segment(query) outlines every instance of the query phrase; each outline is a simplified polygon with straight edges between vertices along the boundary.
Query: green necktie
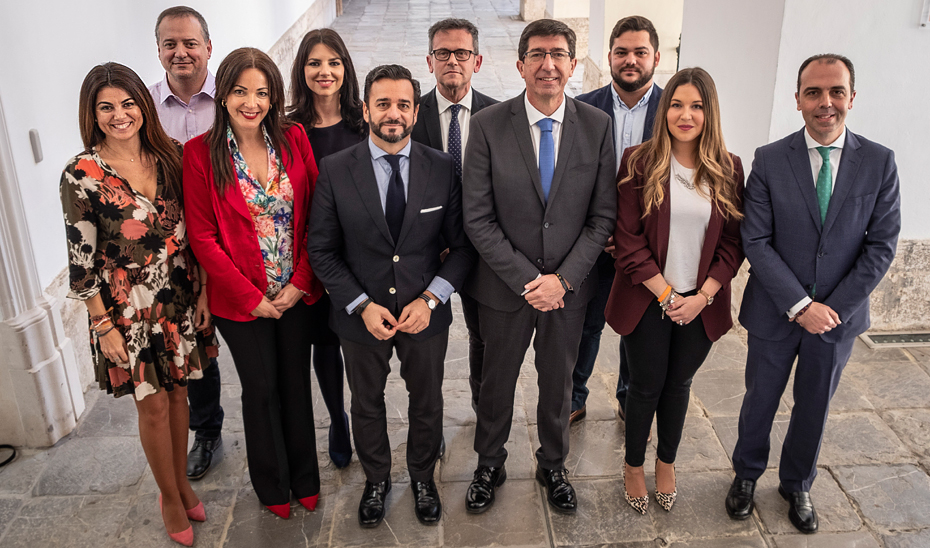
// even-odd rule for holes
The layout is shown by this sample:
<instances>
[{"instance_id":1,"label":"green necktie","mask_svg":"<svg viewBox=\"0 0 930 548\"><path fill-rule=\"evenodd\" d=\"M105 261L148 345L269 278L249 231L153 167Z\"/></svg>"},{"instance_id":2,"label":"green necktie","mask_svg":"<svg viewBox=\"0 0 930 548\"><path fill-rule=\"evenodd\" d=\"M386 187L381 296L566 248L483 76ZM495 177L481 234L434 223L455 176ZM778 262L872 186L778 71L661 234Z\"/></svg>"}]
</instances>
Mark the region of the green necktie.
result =
<instances>
[{"instance_id":1,"label":"green necktie","mask_svg":"<svg viewBox=\"0 0 930 548\"><path fill-rule=\"evenodd\" d=\"M823 160L821 168L819 172L816 184L816 190L820 211L822 224L824 223L827 213L832 192L832 170L830 162L830 151L836 147L815 147L820 154Z\"/></svg>"}]
</instances>

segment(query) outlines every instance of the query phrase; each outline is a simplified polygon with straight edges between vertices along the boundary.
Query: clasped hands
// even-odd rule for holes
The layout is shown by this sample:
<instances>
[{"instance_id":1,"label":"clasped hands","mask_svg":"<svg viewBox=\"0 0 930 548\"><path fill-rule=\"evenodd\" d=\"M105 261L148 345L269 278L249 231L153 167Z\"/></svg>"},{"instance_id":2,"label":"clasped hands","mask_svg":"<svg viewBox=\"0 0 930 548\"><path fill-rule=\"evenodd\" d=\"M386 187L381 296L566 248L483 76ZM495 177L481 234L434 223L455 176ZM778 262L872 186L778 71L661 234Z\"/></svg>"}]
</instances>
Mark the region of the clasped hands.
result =
<instances>
[{"instance_id":1,"label":"clasped hands","mask_svg":"<svg viewBox=\"0 0 930 548\"><path fill-rule=\"evenodd\" d=\"M291 283L288 283L275 297L273 301L264 296L259 304L251 313L252 316L267 318L279 319L285 311L294 306L303 296L303 292Z\"/></svg>"},{"instance_id":2,"label":"clasped hands","mask_svg":"<svg viewBox=\"0 0 930 548\"><path fill-rule=\"evenodd\" d=\"M528 303L539 311L546 312L565 307L563 299L565 291L561 283L555 274L549 274L540 276L523 286L526 291L524 297Z\"/></svg>"},{"instance_id":3,"label":"clasped hands","mask_svg":"<svg viewBox=\"0 0 930 548\"><path fill-rule=\"evenodd\" d=\"M398 331L410 334L419 333L428 327L432 311L424 299L417 297L402 310L399 318L395 319L388 309L373 302L366 307L361 315L367 329L377 340L387 340L394 336ZM430 291L424 293L433 300L438 302L438 300Z\"/></svg>"},{"instance_id":4,"label":"clasped hands","mask_svg":"<svg viewBox=\"0 0 930 548\"><path fill-rule=\"evenodd\" d=\"M807 310L800 316L796 318L797 323L811 334L823 334L835 328L842 323L837 313L830 307L822 303L812 302Z\"/></svg>"},{"instance_id":5,"label":"clasped hands","mask_svg":"<svg viewBox=\"0 0 930 548\"><path fill-rule=\"evenodd\" d=\"M665 313L674 322L680 325L688 325L707 305L707 300L703 295L698 294L686 297L678 297L669 305Z\"/></svg>"}]
</instances>

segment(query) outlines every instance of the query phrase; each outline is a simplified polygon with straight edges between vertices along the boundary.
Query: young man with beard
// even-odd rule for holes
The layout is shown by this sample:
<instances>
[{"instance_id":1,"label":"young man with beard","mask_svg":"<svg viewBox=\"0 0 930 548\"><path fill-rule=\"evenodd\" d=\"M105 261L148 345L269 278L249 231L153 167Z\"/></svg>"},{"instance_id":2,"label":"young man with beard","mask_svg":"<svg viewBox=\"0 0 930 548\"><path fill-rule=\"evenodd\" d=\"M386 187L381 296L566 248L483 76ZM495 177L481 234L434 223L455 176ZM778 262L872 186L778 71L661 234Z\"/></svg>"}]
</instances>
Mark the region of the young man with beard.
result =
<instances>
[{"instance_id":1,"label":"young man with beard","mask_svg":"<svg viewBox=\"0 0 930 548\"><path fill-rule=\"evenodd\" d=\"M352 392L351 413L356 450L367 479L357 515L362 527L375 527L384 519L386 494L390 491L391 450L388 438L384 392L394 350L400 361L400 372L409 393L407 451L407 465L413 489L416 517L424 524L437 524L443 512L433 475L440 454L443 410L442 386L444 362L452 316L449 300L452 292L461 287L476 258L463 229L460 182L450 155L411 141L410 136L417 117L420 95L419 84L405 67L384 64L372 70L365 79L364 116L372 131L368 140L323 159L310 214L308 249L313 270L329 293L333 308L329 323L340 338L349 386ZM446 247L450 250L443 262L439 255Z\"/></svg>"},{"instance_id":2,"label":"young man with beard","mask_svg":"<svg viewBox=\"0 0 930 548\"><path fill-rule=\"evenodd\" d=\"M651 138L655 115L663 90L654 83L654 72L660 58L658 35L651 21L641 16L629 16L618 21L611 33L608 57L613 82L604 87L579 96L578 100L599 108L611 116L613 122L617 172L624 150ZM605 326L605 309L614 277L613 240L612 235L605 250L598 258L595 269L597 289L595 297L588 304L578 355L572 379L573 385L571 419L573 423L585 417L588 392L586 384L592 373L599 349L601 334ZM621 339L619 351L619 376L616 394L619 405L618 415L625 420L625 404L629 375L624 346Z\"/></svg>"}]
</instances>

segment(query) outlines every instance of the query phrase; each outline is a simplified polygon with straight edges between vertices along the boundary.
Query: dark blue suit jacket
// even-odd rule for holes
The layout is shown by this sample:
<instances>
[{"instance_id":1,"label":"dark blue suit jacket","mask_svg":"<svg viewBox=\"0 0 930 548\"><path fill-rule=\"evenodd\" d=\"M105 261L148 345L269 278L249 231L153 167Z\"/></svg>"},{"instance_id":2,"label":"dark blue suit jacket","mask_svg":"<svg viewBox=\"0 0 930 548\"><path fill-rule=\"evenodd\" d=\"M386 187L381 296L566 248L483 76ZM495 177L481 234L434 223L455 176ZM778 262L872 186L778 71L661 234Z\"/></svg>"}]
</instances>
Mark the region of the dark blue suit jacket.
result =
<instances>
[{"instance_id":1,"label":"dark blue suit jacket","mask_svg":"<svg viewBox=\"0 0 930 548\"><path fill-rule=\"evenodd\" d=\"M580 101L596 107L605 112L610 116L614 126L617 122L614 118L613 99L611 89L612 84L607 84L606 86L578 96L575 98ZM663 90L657 85L653 83L653 88L647 108L646 117L643 135L643 141L650 139L652 135L656 112ZM614 131L614 141L616 141L616 135Z\"/></svg>"},{"instance_id":2,"label":"dark blue suit jacket","mask_svg":"<svg viewBox=\"0 0 930 548\"><path fill-rule=\"evenodd\" d=\"M787 320L786 312L806 295L831 307L839 315L842 325L820 336L826 342L836 342L857 336L869 327L869 295L887 271L894 257L901 222L898 176L893 151L848 131L827 215L822 225L803 127L799 132L757 149L743 198L745 217L741 229L744 250L751 267L749 280L743 298L739 321L753 335L766 340L780 341L800 326Z\"/></svg>"}]
</instances>

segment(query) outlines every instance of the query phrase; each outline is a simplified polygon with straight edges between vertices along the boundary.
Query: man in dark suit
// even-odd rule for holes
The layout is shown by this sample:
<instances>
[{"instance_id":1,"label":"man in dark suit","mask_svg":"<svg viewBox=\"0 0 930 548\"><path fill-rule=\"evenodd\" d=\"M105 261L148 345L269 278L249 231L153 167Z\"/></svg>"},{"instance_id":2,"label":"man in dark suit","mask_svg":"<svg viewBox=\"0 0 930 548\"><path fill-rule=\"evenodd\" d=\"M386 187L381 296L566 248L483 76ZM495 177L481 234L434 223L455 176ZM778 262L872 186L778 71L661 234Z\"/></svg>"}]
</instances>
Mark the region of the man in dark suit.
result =
<instances>
[{"instance_id":1,"label":"man in dark suit","mask_svg":"<svg viewBox=\"0 0 930 548\"><path fill-rule=\"evenodd\" d=\"M651 138L655 116L662 90L654 81L654 72L660 58L658 34L650 20L641 16L629 16L618 21L610 35L608 58L613 81L608 85L577 97L581 101L596 107L610 115L613 121L616 167L618 172L623 152L630 146L638 145ZM597 287L595 296L588 304L577 361L573 373L573 388L570 421L574 423L586 416L587 382L592 373L599 350L601 334L605 325L605 310L615 273L613 251L613 239L611 235L604 253L600 254L596 263ZM619 352L619 375L616 395L619 404L618 415L625 420L625 405L629 376L625 350L621 341Z\"/></svg>"},{"instance_id":2,"label":"man in dark suit","mask_svg":"<svg viewBox=\"0 0 930 548\"><path fill-rule=\"evenodd\" d=\"M487 106L498 103L495 99L482 94L471 87L471 77L481 69L482 57L478 52L478 28L466 19L446 19L433 24L429 30L430 51L426 58L429 69L436 77L437 86L423 97L412 137L414 141L451 154L455 163L457 176L461 179L462 164L471 116ZM484 351L484 346L478 326L477 301L466 293L460 292L464 318L469 337L469 382L472 394L472 405L476 410L478 400Z\"/></svg>"},{"instance_id":3,"label":"man in dark suit","mask_svg":"<svg viewBox=\"0 0 930 548\"><path fill-rule=\"evenodd\" d=\"M409 393L407 459L418 519L425 524L436 524L443 513L433 474L440 453L443 407L442 392L443 367L452 315L448 301L453 291L461 286L476 258L462 228L461 188L450 156L409 140L416 118L420 95L418 83L403 66L387 65L374 68L365 79L364 116L371 129L370 139L324 159L313 200L308 245L312 266L332 300L331 325L340 338L352 397L351 414L356 449L367 479L358 514L361 526L375 527L383 520L385 495L390 491L391 452L387 431L384 392L394 349L400 361L400 372ZM439 254L446 245L450 251L442 263Z\"/></svg>"},{"instance_id":4,"label":"man in dark suit","mask_svg":"<svg viewBox=\"0 0 930 548\"><path fill-rule=\"evenodd\" d=\"M575 512L578 502L563 465L569 450L569 423L572 371L576 359L586 307L596 288L585 281L614 226L616 206L615 161L609 116L595 108L565 96L564 88L576 65L574 32L562 22L542 18L529 24L520 36L517 68L526 82L525 94L482 110L472 118L464 171L463 194L466 232L480 254L476 270L466 283L466 291L478 301L479 322L485 350L474 447L480 459L467 495L466 510L475 513L486 511L494 501L494 488L505 481L506 442L510 435L515 387L525 352L533 338L538 375L539 401L537 411L539 441L536 478L547 487L549 505L559 512Z\"/></svg>"},{"instance_id":5,"label":"man in dark suit","mask_svg":"<svg viewBox=\"0 0 930 548\"><path fill-rule=\"evenodd\" d=\"M815 533L819 522L809 492L817 473L816 465L831 400L853 348L854 339L869 327L869 296L888 269L894 257L900 225L899 183L893 151L849 131L843 122L855 96L855 73L852 63L845 57L829 54L808 58L799 69L796 100L805 122L805 129L757 150L744 195L745 217L742 226L743 246L751 267L739 319L749 333L745 392L739 420L739 437L732 458L736 475L726 500L727 512L737 520L751 516L755 483L767 467L772 423L795 360L794 403L779 465L779 492L789 503L789 519L800 532Z\"/></svg>"}]
</instances>

